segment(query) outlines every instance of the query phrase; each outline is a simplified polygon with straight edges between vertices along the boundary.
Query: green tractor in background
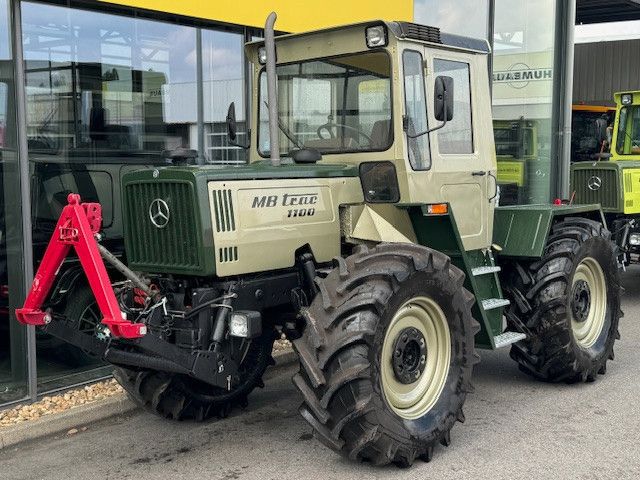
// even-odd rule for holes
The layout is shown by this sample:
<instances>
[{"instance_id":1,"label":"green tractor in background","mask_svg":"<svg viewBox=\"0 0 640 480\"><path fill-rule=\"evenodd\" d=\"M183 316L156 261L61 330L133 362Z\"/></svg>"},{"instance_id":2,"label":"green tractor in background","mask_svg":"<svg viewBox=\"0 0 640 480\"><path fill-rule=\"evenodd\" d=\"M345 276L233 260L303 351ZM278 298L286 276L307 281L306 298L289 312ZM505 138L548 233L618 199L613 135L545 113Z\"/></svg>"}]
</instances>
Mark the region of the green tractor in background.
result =
<instances>
[{"instance_id":1,"label":"green tractor in background","mask_svg":"<svg viewBox=\"0 0 640 480\"><path fill-rule=\"evenodd\" d=\"M640 91L615 93L616 111L613 129L603 123L599 126L599 140L604 145L603 152L594 156L595 160L588 162L573 163L571 167L571 186L573 203L582 204L600 204L620 252L620 260L624 266L637 261L640 254Z\"/></svg>"},{"instance_id":2,"label":"green tractor in background","mask_svg":"<svg viewBox=\"0 0 640 480\"><path fill-rule=\"evenodd\" d=\"M497 158L497 180L500 187L500 205L536 204L548 202L549 192L550 159L547 144L539 135L540 129L539 120L521 118L517 120L493 120L493 127Z\"/></svg>"},{"instance_id":3,"label":"green tractor in background","mask_svg":"<svg viewBox=\"0 0 640 480\"><path fill-rule=\"evenodd\" d=\"M245 406L248 394L261 384L275 337L285 334L292 342L301 365L293 380L303 400L300 412L324 445L352 459L409 467L417 457L429 462L437 445L450 445L453 424L464 421L463 406L471 385L473 367L480 359L475 350L511 347L511 356L528 375L549 382L588 382L605 373L618 333L620 290L615 248L598 205L536 205L497 207L496 163L487 68L488 42L444 33L437 28L402 22L375 21L274 38L274 13L268 18L264 40L246 45L253 76L251 144L240 145L236 137L235 107L230 105L227 121L230 140L250 151L250 163L239 166L172 166L142 169L124 175L122 198L127 266L117 264L106 250L61 218L59 243L81 242L87 252L98 251L128 280L115 284L92 282L93 293L104 303L119 308L94 335L74 331L58 313L37 301L44 285L55 275L55 265L43 261L51 270L40 271L19 318L95 354L116 366L116 378L139 404L165 418L199 420L226 415L232 407ZM98 205L85 205L84 231L98 232ZM77 196L70 196L68 210L80 220L84 216ZM105 279L94 263L83 265L90 278Z\"/></svg>"}]
</instances>

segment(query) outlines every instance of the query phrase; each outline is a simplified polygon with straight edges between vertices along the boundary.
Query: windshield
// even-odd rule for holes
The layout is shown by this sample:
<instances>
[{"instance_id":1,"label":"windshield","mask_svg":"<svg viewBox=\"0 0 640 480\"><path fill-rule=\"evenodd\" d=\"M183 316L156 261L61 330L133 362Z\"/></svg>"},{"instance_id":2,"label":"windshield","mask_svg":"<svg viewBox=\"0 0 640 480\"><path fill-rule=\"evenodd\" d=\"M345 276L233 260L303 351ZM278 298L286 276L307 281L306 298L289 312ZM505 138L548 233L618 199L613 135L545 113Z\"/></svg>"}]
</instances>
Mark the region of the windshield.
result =
<instances>
[{"instance_id":1,"label":"windshield","mask_svg":"<svg viewBox=\"0 0 640 480\"><path fill-rule=\"evenodd\" d=\"M640 106L625 107L620 110L619 125L616 146L617 153L621 155L640 155Z\"/></svg>"},{"instance_id":2,"label":"windshield","mask_svg":"<svg viewBox=\"0 0 640 480\"><path fill-rule=\"evenodd\" d=\"M384 52L377 51L308 61L278 66L278 98L280 145L281 155L288 155L293 149L312 148L324 153L343 153L387 150L392 144L391 68L389 56ZM262 71L260 78L260 96L259 100L260 122L258 134L259 153L264 157L270 154L268 122L266 73Z\"/></svg>"}]
</instances>

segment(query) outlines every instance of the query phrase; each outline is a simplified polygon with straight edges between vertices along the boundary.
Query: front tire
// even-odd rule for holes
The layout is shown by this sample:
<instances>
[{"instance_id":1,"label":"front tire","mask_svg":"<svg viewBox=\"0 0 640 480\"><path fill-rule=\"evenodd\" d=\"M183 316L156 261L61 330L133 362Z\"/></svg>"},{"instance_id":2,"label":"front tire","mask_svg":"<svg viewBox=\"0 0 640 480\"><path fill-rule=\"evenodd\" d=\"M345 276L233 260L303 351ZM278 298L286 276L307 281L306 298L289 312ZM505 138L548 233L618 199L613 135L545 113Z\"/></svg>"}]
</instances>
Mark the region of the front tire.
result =
<instances>
[{"instance_id":1,"label":"front tire","mask_svg":"<svg viewBox=\"0 0 640 480\"><path fill-rule=\"evenodd\" d=\"M275 363L272 357L272 352L275 335L274 330L267 330L259 337L251 340L239 366L240 383L230 391L201 382L186 375L143 369L138 370L116 366L113 376L127 392L134 402L151 412L168 419L177 420L190 420L199 422L214 417L225 418L234 407L246 408L248 395L257 387L264 387L262 379L267 367ZM227 341L243 340L233 338Z\"/></svg>"},{"instance_id":2,"label":"front tire","mask_svg":"<svg viewBox=\"0 0 640 480\"><path fill-rule=\"evenodd\" d=\"M449 445L451 429L457 420L463 422L462 406L469 391L473 366L478 359L474 352L474 335L480 327L470 315L474 297L463 288L464 273L451 264L446 255L421 246L406 244L381 244L371 250L361 246L353 256L336 259L336 268L324 279L318 280L320 292L305 313L306 327L302 337L292 342L301 362L300 372L292 378L305 400L299 410L324 444L349 458L369 461L377 465L392 463L405 467L411 465L416 457L430 461L435 444Z\"/></svg>"},{"instance_id":3,"label":"front tire","mask_svg":"<svg viewBox=\"0 0 640 480\"><path fill-rule=\"evenodd\" d=\"M614 341L619 338L618 327L619 319L622 315L620 308L620 284L615 246L610 240L610 234L601 223L583 218L567 218L553 226L543 256L540 260L527 265L519 265L511 272L512 277L507 284L514 285L521 300L512 302L515 315L525 322L530 334L529 338L512 346L511 355L522 371L544 381L573 383L580 381L593 381L598 374L605 374L607 361L614 358Z\"/></svg>"}]
</instances>

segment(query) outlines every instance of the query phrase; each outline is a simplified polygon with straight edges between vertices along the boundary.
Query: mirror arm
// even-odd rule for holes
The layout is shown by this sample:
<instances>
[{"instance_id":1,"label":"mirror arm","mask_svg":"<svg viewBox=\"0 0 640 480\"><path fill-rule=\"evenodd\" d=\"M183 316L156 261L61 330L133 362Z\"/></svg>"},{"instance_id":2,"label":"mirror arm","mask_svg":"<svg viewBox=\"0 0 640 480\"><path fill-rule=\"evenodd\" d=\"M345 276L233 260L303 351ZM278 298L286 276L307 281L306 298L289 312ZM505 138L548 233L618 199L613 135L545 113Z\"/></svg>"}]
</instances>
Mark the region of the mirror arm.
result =
<instances>
[{"instance_id":1,"label":"mirror arm","mask_svg":"<svg viewBox=\"0 0 640 480\"><path fill-rule=\"evenodd\" d=\"M412 134L408 133L408 121L406 121L408 118L406 115L404 118L403 124L403 128L408 138L414 139L438 130L443 128L448 123L447 118L447 112L446 101L444 107L444 120L440 125L416 134Z\"/></svg>"},{"instance_id":2,"label":"mirror arm","mask_svg":"<svg viewBox=\"0 0 640 480\"><path fill-rule=\"evenodd\" d=\"M231 140L229 137L228 140L229 145L236 147L242 148L242 149L246 150L250 149L250 142L243 144L235 140ZM251 136L251 132L250 128L247 132L247 136L250 140Z\"/></svg>"}]
</instances>

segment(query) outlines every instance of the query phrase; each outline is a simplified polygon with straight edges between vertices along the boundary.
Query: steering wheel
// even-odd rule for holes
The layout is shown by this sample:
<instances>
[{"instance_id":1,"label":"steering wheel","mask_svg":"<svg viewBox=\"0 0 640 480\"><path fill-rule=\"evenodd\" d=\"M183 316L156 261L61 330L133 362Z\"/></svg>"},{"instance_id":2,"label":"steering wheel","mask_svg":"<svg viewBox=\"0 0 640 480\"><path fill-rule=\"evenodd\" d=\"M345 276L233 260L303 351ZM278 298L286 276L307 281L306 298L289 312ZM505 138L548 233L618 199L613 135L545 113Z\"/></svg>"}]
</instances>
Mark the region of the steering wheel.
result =
<instances>
[{"instance_id":1,"label":"steering wheel","mask_svg":"<svg viewBox=\"0 0 640 480\"><path fill-rule=\"evenodd\" d=\"M326 138L322 136L322 131L325 130L329 133L329 138L336 138L331 128L344 128L351 131L355 132L359 136L354 140L360 145L358 138L361 136L365 138L370 144L373 143L371 137L359 129L348 125L337 123L329 122L322 125L317 129L317 134L319 138L324 139Z\"/></svg>"}]
</instances>

